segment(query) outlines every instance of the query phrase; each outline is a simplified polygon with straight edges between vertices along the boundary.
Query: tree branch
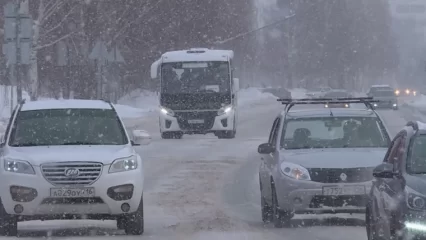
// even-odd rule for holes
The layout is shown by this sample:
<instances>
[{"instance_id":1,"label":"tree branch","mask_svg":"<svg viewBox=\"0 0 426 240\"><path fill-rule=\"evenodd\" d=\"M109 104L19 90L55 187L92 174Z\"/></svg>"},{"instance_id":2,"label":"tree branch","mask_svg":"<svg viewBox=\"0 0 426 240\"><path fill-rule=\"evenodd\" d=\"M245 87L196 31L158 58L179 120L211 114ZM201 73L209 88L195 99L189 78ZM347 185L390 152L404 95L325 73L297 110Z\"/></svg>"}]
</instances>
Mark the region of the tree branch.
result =
<instances>
[{"instance_id":1,"label":"tree branch","mask_svg":"<svg viewBox=\"0 0 426 240\"><path fill-rule=\"evenodd\" d=\"M48 19L49 19L49 17L55 13L65 5L69 0L68 1L62 0L56 0L54 4L49 8L48 9L46 8L43 15L41 19L41 22L43 22ZM44 0L40 0L42 1Z\"/></svg>"},{"instance_id":2,"label":"tree branch","mask_svg":"<svg viewBox=\"0 0 426 240\"><path fill-rule=\"evenodd\" d=\"M74 34L81 30L80 28L79 30L77 30L73 32L71 32L55 40L50 42L50 43L35 47L34 48L35 50L39 50L53 45L72 36Z\"/></svg>"},{"instance_id":3,"label":"tree branch","mask_svg":"<svg viewBox=\"0 0 426 240\"><path fill-rule=\"evenodd\" d=\"M74 5L76 6L73 6L71 10L66 14L58 24L48 30L42 33L44 34L48 34L56 29L61 26L62 26L63 23L67 20L69 16L73 13L74 9L76 9L78 5Z\"/></svg>"}]
</instances>

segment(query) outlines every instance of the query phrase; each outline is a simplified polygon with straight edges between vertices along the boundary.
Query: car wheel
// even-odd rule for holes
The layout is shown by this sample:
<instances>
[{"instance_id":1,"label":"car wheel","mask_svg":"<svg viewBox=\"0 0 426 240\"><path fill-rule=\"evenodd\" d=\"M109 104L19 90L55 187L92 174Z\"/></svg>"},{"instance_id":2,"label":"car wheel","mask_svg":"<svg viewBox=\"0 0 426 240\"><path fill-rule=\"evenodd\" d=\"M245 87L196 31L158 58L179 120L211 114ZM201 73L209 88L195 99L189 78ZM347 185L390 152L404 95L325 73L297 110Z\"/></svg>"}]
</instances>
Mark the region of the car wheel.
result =
<instances>
[{"instance_id":1,"label":"car wheel","mask_svg":"<svg viewBox=\"0 0 426 240\"><path fill-rule=\"evenodd\" d=\"M272 221L274 225L275 228L281 228L285 226L290 224L290 221L294 214L290 213L286 211L281 210L278 203L277 196L274 184L272 187Z\"/></svg>"},{"instance_id":2,"label":"car wheel","mask_svg":"<svg viewBox=\"0 0 426 240\"><path fill-rule=\"evenodd\" d=\"M220 139L231 139L235 138L236 133L233 129L233 131L221 131L216 133L216 136Z\"/></svg>"},{"instance_id":3,"label":"car wheel","mask_svg":"<svg viewBox=\"0 0 426 240\"><path fill-rule=\"evenodd\" d=\"M142 235L144 231L144 222L143 201L143 197L142 195L141 200L139 206L136 212L128 215L124 217L124 229L126 234L129 235Z\"/></svg>"},{"instance_id":4,"label":"car wheel","mask_svg":"<svg viewBox=\"0 0 426 240\"><path fill-rule=\"evenodd\" d=\"M1 199L0 201L0 236L17 236L18 231L17 220L16 216L14 216L7 214L2 204Z\"/></svg>"},{"instance_id":5,"label":"car wheel","mask_svg":"<svg viewBox=\"0 0 426 240\"><path fill-rule=\"evenodd\" d=\"M117 220L117 229L121 230L125 229L126 219L123 217L119 217Z\"/></svg>"}]
</instances>

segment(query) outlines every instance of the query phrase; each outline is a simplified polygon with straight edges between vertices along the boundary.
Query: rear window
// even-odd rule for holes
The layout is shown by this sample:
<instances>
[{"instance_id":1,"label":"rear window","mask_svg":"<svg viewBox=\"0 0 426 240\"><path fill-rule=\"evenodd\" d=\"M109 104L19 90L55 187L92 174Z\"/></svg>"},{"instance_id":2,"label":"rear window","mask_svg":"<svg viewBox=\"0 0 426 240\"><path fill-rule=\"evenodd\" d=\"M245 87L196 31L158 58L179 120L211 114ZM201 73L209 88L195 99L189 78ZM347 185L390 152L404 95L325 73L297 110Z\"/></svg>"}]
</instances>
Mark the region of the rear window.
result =
<instances>
[{"instance_id":1,"label":"rear window","mask_svg":"<svg viewBox=\"0 0 426 240\"><path fill-rule=\"evenodd\" d=\"M374 93L373 91L373 96L382 97L391 97L395 96L395 95L394 91L375 91Z\"/></svg>"},{"instance_id":2,"label":"rear window","mask_svg":"<svg viewBox=\"0 0 426 240\"><path fill-rule=\"evenodd\" d=\"M128 139L124 128L114 110L92 109L49 109L45 110L23 111L19 112L15 121L13 127L9 141L9 145L17 147L34 146L65 145L123 145L128 143Z\"/></svg>"},{"instance_id":3,"label":"rear window","mask_svg":"<svg viewBox=\"0 0 426 240\"><path fill-rule=\"evenodd\" d=\"M286 122L282 135L281 142L281 147L285 149L298 149L321 148L387 148L390 140L388 135L382 123L376 117L322 117L320 118L311 118L291 119Z\"/></svg>"}]
</instances>

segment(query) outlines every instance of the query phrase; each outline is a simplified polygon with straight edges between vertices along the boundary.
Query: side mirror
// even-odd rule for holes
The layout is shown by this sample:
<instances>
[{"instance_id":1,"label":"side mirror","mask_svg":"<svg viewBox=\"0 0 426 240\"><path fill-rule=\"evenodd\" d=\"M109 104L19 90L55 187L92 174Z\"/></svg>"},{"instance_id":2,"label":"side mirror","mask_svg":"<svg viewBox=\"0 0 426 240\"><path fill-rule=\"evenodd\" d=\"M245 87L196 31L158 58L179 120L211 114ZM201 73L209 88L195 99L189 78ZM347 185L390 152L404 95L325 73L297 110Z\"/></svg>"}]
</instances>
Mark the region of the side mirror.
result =
<instances>
[{"instance_id":1,"label":"side mirror","mask_svg":"<svg viewBox=\"0 0 426 240\"><path fill-rule=\"evenodd\" d=\"M396 175L393 169L393 165L388 163L383 163L374 168L373 172L373 176L377 178L388 178L386 179L392 178Z\"/></svg>"},{"instance_id":2,"label":"side mirror","mask_svg":"<svg viewBox=\"0 0 426 240\"><path fill-rule=\"evenodd\" d=\"M233 87L234 92L235 92L239 91L240 87L239 86L239 79L237 78L233 78L233 83L234 89Z\"/></svg>"},{"instance_id":3,"label":"side mirror","mask_svg":"<svg viewBox=\"0 0 426 240\"><path fill-rule=\"evenodd\" d=\"M269 143L265 143L260 145L259 145L258 149L258 153L263 154L270 154L274 152L275 151L275 147L274 147Z\"/></svg>"},{"instance_id":4,"label":"side mirror","mask_svg":"<svg viewBox=\"0 0 426 240\"><path fill-rule=\"evenodd\" d=\"M141 145L149 145L152 139L150 134L146 131L142 130L133 130L132 134L133 136L132 145L138 146Z\"/></svg>"},{"instance_id":5,"label":"side mirror","mask_svg":"<svg viewBox=\"0 0 426 240\"><path fill-rule=\"evenodd\" d=\"M158 60L153 63L152 62L151 69L151 77L152 79L156 79L158 77L158 73L160 64L160 59Z\"/></svg>"}]
</instances>

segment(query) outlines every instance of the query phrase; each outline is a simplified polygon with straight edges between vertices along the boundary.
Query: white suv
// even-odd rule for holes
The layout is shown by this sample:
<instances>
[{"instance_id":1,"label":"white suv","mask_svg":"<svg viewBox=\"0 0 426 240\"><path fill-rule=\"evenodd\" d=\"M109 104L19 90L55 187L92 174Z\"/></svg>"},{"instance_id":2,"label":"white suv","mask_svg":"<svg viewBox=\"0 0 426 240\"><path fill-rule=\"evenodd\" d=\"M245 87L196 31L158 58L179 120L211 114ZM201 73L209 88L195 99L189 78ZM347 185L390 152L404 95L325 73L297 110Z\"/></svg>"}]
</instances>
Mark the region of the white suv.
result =
<instances>
[{"instance_id":1,"label":"white suv","mask_svg":"<svg viewBox=\"0 0 426 240\"><path fill-rule=\"evenodd\" d=\"M144 177L142 160L132 146L148 145L152 137L144 130L135 130L131 140L112 104L99 100L50 100L46 101L21 102L15 109L2 139L0 150L0 236L17 236L17 222L31 220L76 219L103 219L117 220L118 229L124 229L126 234L139 235L144 232L143 203L143 189Z\"/></svg>"}]
</instances>

